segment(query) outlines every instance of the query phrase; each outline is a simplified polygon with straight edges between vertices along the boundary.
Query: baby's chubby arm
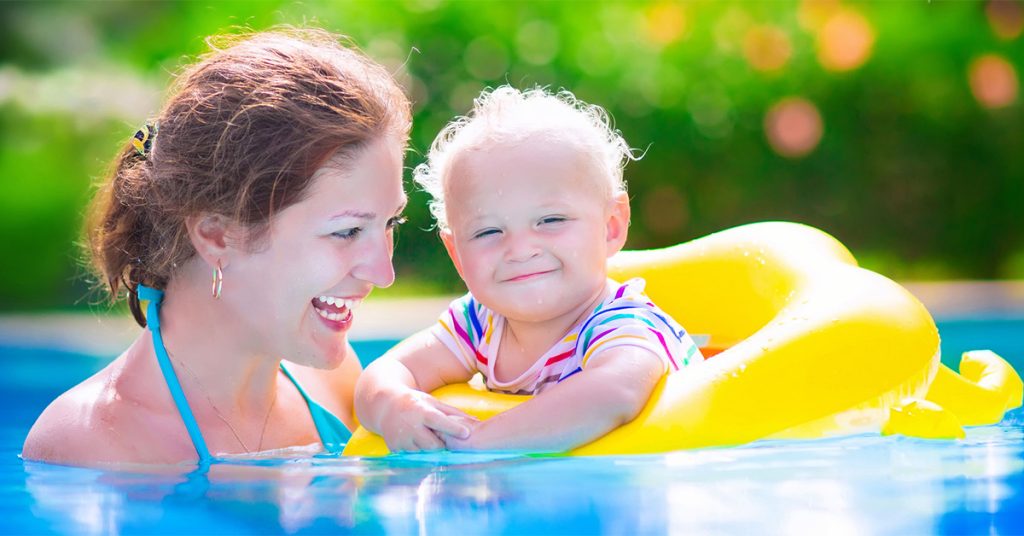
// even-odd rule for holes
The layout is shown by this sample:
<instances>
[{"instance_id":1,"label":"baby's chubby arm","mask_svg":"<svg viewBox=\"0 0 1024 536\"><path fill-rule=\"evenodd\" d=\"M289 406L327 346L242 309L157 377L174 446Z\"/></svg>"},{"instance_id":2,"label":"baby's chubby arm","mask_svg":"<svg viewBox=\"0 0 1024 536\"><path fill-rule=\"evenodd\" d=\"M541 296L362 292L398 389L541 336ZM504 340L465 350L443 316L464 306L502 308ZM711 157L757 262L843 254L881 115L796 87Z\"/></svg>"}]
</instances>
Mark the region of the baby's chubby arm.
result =
<instances>
[{"instance_id":1,"label":"baby's chubby arm","mask_svg":"<svg viewBox=\"0 0 1024 536\"><path fill-rule=\"evenodd\" d=\"M361 424L366 428L382 436L391 451L443 450L444 444L440 437L441 433L453 437L469 437L470 426L476 419L451 406L443 404L427 393L445 384L466 382L472 375L453 353L447 348L428 330L423 330L403 341L368 366L357 383L355 391L355 410Z\"/></svg>"},{"instance_id":2,"label":"baby's chubby arm","mask_svg":"<svg viewBox=\"0 0 1024 536\"><path fill-rule=\"evenodd\" d=\"M665 370L664 362L650 350L632 346L618 346L592 356L589 363L583 370L531 399L486 421L472 424L472 434L465 439L449 435L442 436L448 448L454 450L484 450L501 449L561 452L587 443L634 419L643 408Z\"/></svg>"}]
</instances>

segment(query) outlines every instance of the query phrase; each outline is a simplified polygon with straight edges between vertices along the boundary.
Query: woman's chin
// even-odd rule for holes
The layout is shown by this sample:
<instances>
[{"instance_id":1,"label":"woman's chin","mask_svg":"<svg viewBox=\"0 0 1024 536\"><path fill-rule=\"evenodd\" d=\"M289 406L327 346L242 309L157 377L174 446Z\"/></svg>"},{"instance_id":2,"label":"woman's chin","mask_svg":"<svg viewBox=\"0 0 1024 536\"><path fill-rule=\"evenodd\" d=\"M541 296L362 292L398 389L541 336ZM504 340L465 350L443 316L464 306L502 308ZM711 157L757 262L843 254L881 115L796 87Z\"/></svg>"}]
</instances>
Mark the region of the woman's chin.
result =
<instances>
[{"instance_id":1,"label":"woman's chin","mask_svg":"<svg viewBox=\"0 0 1024 536\"><path fill-rule=\"evenodd\" d=\"M327 370L331 370L339 367L348 357L347 345L344 345L335 351L328 354L324 357L323 366L318 368L322 368Z\"/></svg>"},{"instance_id":2,"label":"woman's chin","mask_svg":"<svg viewBox=\"0 0 1024 536\"><path fill-rule=\"evenodd\" d=\"M312 348L305 348L301 354L304 358L299 364L309 367L324 370L331 370L337 368L344 362L347 357L347 345L343 339L337 344L324 345L324 341L320 341Z\"/></svg>"},{"instance_id":3,"label":"woman's chin","mask_svg":"<svg viewBox=\"0 0 1024 536\"><path fill-rule=\"evenodd\" d=\"M313 332L309 345L299 349L299 354L305 358L300 364L314 368L328 370L337 368L348 358L349 350L347 335L334 333L327 337L324 333Z\"/></svg>"}]
</instances>

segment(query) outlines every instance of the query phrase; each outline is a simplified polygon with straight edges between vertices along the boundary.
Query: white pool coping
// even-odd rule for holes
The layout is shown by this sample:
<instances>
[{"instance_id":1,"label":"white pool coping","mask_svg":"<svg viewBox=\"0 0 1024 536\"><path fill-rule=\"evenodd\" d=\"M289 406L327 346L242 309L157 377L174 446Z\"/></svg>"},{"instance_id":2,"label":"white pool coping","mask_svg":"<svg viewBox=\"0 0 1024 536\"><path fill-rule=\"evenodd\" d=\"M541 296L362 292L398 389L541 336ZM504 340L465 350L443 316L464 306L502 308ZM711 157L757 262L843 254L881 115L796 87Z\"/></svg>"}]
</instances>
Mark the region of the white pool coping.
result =
<instances>
[{"instance_id":1,"label":"white pool coping","mask_svg":"<svg viewBox=\"0 0 1024 536\"><path fill-rule=\"evenodd\" d=\"M0 315L0 344L10 347L44 347L106 357L115 355L125 348L138 334L140 329L129 315L102 315L83 312L79 313L29 313ZM904 286L924 303L938 320L983 314L987 315L1024 316L1024 280L1002 281L904 282ZM377 339L396 340L431 325L455 296L433 296L420 298L372 298L361 305L350 333L354 340Z\"/></svg>"}]
</instances>

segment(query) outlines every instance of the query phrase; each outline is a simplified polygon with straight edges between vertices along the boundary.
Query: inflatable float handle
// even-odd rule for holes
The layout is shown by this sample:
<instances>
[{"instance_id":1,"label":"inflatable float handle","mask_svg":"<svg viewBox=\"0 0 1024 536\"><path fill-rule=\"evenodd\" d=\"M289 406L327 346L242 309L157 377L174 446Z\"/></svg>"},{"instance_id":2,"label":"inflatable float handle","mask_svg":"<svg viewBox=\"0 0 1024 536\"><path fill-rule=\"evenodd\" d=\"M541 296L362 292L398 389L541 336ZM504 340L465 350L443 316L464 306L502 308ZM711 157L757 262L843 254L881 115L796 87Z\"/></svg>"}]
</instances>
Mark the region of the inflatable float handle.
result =
<instances>
[{"instance_id":1,"label":"inflatable float handle","mask_svg":"<svg viewBox=\"0 0 1024 536\"><path fill-rule=\"evenodd\" d=\"M1021 378L1011 365L997 354L989 350L975 350L962 353L959 374L944 366L940 366L937 374L927 393L925 398L952 412L962 424L969 426L991 425L997 423L1002 419L1005 412L1021 406L1024 389Z\"/></svg>"}]
</instances>

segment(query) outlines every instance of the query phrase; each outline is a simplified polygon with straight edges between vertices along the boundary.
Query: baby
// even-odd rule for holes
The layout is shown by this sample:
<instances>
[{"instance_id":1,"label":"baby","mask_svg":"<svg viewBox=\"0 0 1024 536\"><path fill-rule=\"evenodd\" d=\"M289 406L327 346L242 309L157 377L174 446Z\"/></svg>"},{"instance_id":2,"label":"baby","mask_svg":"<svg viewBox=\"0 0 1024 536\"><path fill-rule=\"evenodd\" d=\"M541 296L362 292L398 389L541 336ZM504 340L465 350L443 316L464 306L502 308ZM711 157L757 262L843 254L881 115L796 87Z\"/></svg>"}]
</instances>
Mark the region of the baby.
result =
<instances>
[{"instance_id":1,"label":"baby","mask_svg":"<svg viewBox=\"0 0 1024 536\"><path fill-rule=\"evenodd\" d=\"M433 198L430 209L438 222L441 239L470 293L452 303L435 325L408 338L368 367L356 387L356 411L363 426L382 435L391 451L493 449L561 451L586 443L633 419L641 411L662 375L703 359L691 336L645 296L643 279L620 283L607 279L606 262L626 241L631 211L622 176L623 164L633 156L623 137L611 128L605 110L582 102L566 91L555 95L539 88L524 92L505 86L481 94L469 115L451 122L434 141L426 163L415 169L415 179ZM443 385L466 381L479 371L490 391L537 396L483 423L426 394Z\"/></svg>"}]
</instances>

